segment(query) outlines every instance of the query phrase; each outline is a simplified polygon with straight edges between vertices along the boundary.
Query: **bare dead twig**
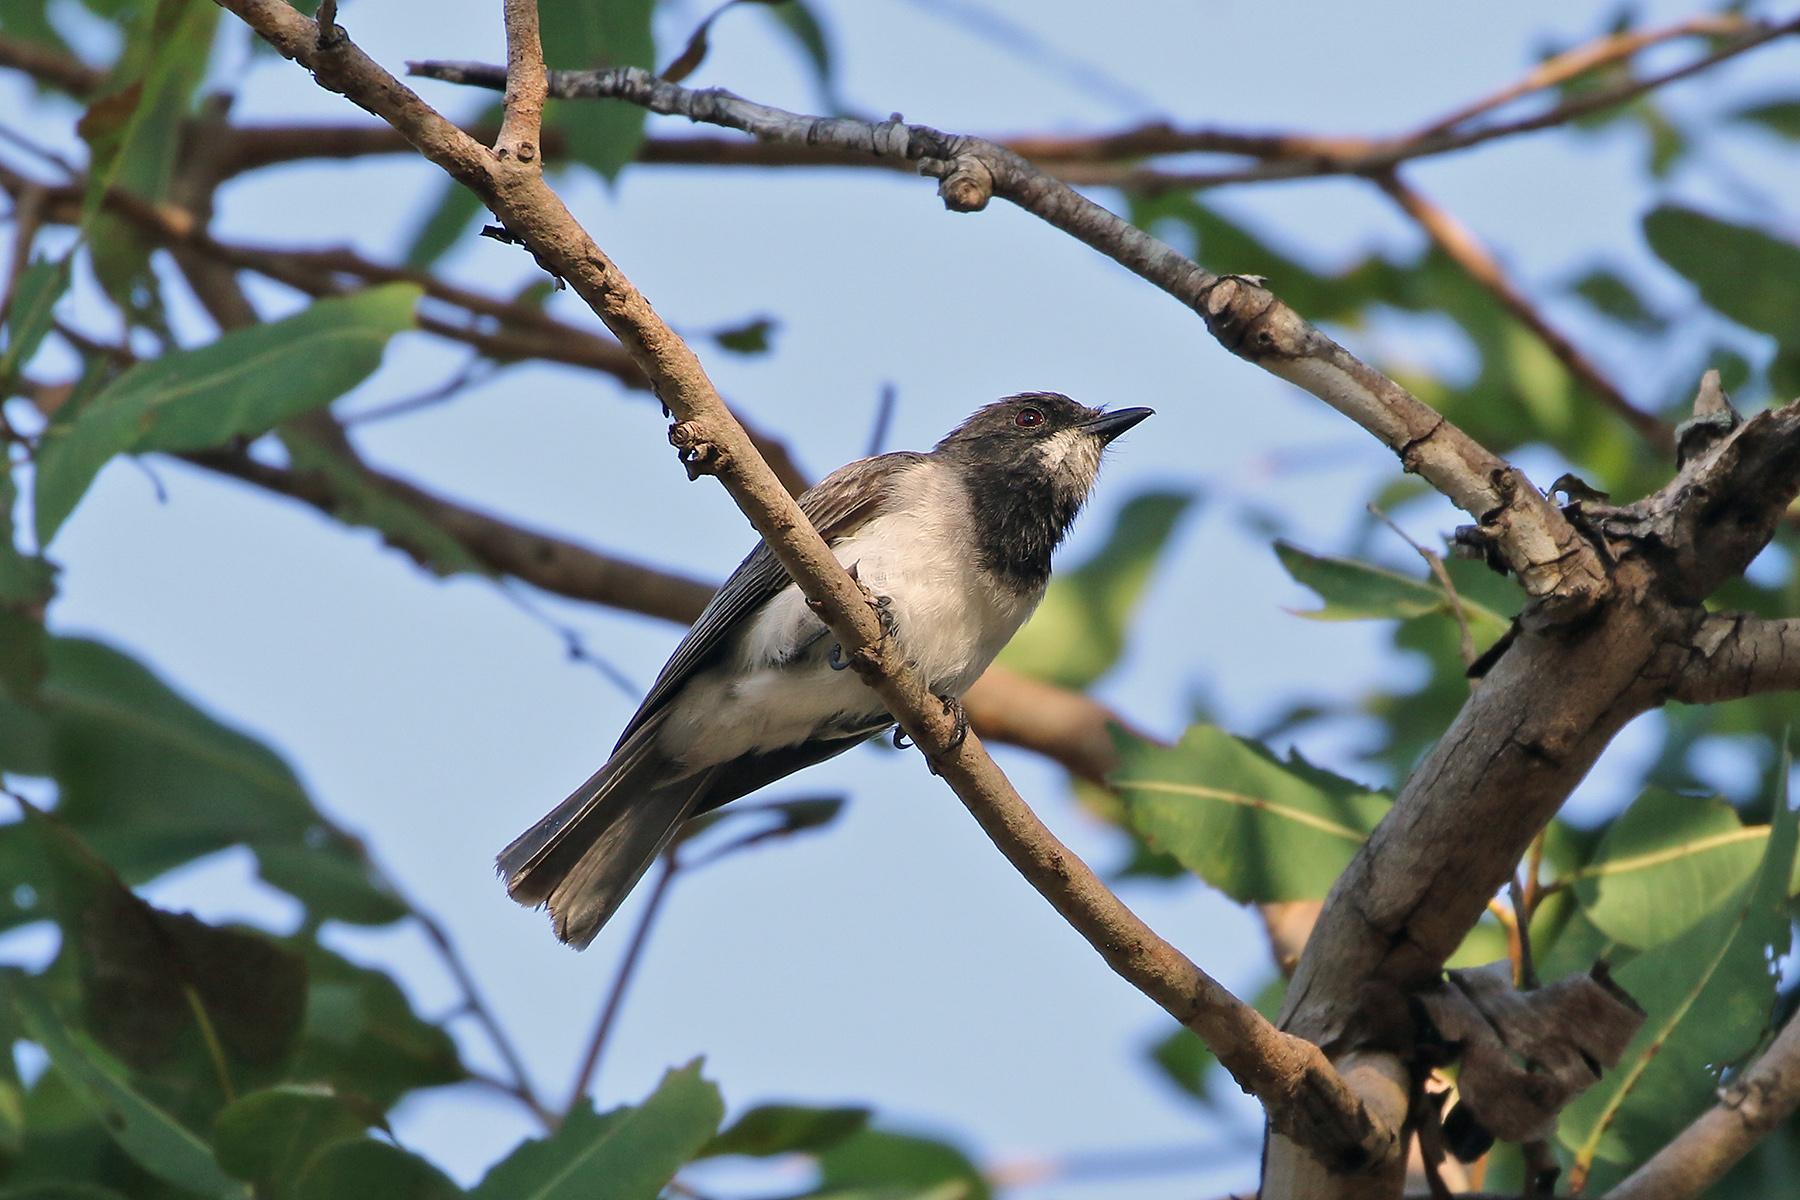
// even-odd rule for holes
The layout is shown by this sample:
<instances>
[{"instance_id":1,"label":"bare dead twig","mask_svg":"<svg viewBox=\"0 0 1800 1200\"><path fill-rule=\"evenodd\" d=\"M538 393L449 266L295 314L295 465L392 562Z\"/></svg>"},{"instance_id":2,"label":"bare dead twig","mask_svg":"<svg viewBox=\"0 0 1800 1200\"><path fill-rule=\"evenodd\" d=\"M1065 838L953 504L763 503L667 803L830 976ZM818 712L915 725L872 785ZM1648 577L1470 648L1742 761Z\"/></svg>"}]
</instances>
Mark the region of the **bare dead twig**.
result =
<instances>
[{"instance_id":1,"label":"bare dead twig","mask_svg":"<svg viewBox=\"0 0 1800 1200\"><path fill-rule=\"evenodd\" d=\"M624 998L634 977L649 936L673 882L681 868L678 860L679 844L665 851L660 860L659 872L651 888L608 992L573 1079L568 1100L563 1109L564 1118L586 1096L622 1007Z\"/></svg>"}]
</instances>

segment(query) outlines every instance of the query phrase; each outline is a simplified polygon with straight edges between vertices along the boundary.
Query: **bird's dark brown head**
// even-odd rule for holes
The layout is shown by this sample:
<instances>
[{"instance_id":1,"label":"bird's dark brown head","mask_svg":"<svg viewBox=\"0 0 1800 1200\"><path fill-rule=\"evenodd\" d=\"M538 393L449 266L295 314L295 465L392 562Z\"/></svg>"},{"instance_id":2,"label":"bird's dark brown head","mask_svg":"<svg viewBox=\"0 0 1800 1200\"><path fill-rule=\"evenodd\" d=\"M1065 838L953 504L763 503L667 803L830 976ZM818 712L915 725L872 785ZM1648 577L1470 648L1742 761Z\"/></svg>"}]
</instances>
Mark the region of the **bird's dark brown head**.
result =
<instances>
[{"instance_id":1,"label":"bird's dark brown head","mask_svg":"<svg viewBox=\"0 0 1800 1200\"><path fill-rule=\"evenodd\" d=\"M1057 393L1024 393L981 408L936 445L933 456L955 463L964 479L978 536L981 565L1004 575L1019 586L1039 587L1049 576L1051 556L1091 492L1105 445L1152 413L1147 407L1108 412L1087 407Z\"/></svg>"}]
</instances>

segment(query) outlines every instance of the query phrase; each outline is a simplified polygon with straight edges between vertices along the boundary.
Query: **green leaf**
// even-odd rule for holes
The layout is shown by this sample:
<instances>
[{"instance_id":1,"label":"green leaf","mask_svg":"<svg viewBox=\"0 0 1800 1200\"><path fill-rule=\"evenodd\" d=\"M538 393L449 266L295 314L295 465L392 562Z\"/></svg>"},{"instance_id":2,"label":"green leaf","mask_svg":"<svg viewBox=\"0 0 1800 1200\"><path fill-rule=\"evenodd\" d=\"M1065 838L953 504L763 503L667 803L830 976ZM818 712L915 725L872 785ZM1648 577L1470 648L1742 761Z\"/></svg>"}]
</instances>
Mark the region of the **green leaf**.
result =
<instances>
[{"instance_id":1,"label":"green leaf","mask_svg":"<svg viewBox=\"0 0 1800 1200\"><path fill-rule=\"evenodd\" d=\"M651 26L654 0L561 0L541 7L541 30L546 64L553 69L582 70L614 66L637 66L654 71L655 49ZM565 134L571 159L591 167L609 180L634 159L643 140L645 110L624 101L609 100L552 101L546 108L547 122Z\"/></svg>"},{"instance_id":2,"label":"green leaf","mask_svg":"<svg viewBox=\"0 0 1800 1200\"><path fill-rule=\"evenodd\" d=\"M293 1078L328 1082L340 1093L362 1096L383 1112L411 1090L456 1083L468 1078L454 1041L444 1029L419 1017L395 981L378 970L357 966L314 942L296 938L290 945L306 957L309 979L305 1020L290 1072Z\"/></svg>"},{"instance_id":3,"label":"green leaf","mask_svg":"<svg viewBox=\"0 0 1800 1200\"><path fill-rule=\"evenodd\" d=\"M308 904L314 917L374 922L404 914L404 907L379 876L360 844L325 822L286 763L263 744L214 720L130 658L97 642L59 637L49 645L50 673L40 691L41 710L11 704L0 695L0 764L19 774L54 774L60 787L56 816L131 884L142 883L173 867L235 844L247 844L257 851L268 879ZM0 928L42 915L8 905L0 894ZM0 826L0 862L18 828Z\"/></svg>"},{"instance_id":4,"label":"green leaf","mask_svg":"<svg viewBox=\"0 0 1800 1200\"><path fill-rule=\"evenodd\" d=\"M1731 114L1732 118L1758 124L1790 141L1800 140L1800 100L1783 100L1755 105Z\"/></svg>"},{"instance_id":5,"label":"green leaf","mask_svg":"<svg viewBox=\"0 0 1800 1200\"><path fill-rule=\"evenodd\" d=\"M1388 797L1318 769L1295 757L1282 764L1259 746L1204 724L1190 727L1176 747L1167 747L1115 730L1122 765L1108 780L1124 797L1132 823L1153 849L1171 854L1186 867L1239 902L1321 899L1392 802Z\"/></svg>"},{"instance_id":6,"label":"green leaf","mask_svg":"<svg viewBox=\"0 0 1800 1200\"><path fill-rule=\"evenodd\" d=\"M30 1037L46 1051L54 1068L101 1121L118 1145L136 1162L153 1175L188 1191L222 1200L248 1200L248 1191L221 1171L206 1144L123 1082L104 1062L98 1051L83 1045L81 1036L66 1026L32 980L15 969L0 970L0 992L13 1007Z\"/></svg>"},{"instance_id":7,"label":"green leaf","mask_svg":"<svg viewBox=\"0 0 1800 1200\"><path fill-rule=\"evenodd\" d=\"M84 1025L99 1043L140 1073L155 1072L183 1056L201 1063L199 1074L211 1086L215 1071L229 1071L232 1064L265 1069L279 1065L300 1029L306 988L305 962L259 934L210 926L189 915L164 913L138 897L60 822L25 804L25 829L35 842L42 871L25 876L48 886L66 950L78 961ZM230 1061L211 1063L214 1054Z\"/></svg>"},{"instance_id":8,"label":"green leaf","mask_svg":"<svg viewBox=\"0 0 1800 1200\"><path fill-rule=\"evenodd\" d=\"M1454 610L1447 592L1435 582L1426 582L1354 560L1312 554L1284 541L1274 542L1276 554L1292 578L1317 593L1327 604L1323 609L1296 613L1311 620L1334 621L1377 619L1408 620L1427 615L1454 616ZM1511 622L1491 609L1459 594L1462 610L1478 648L1492 643L1506 632Z\"/></svg>"},{"instance_id":9,"label":"green leaf","mask_svg":"<svg viewBox=\"0 0 1800 1200\"><path fill-rule=\"evenodd\" d=\"M328 1145L313 1159L295 1188L296 1200L453 1200L465 1193L431 1163L396 1146L366 1137Z\"/></svg>"},{"instance_id":10,"label":"green leaf","mask_svg":"<svg viewBox=\"0 0 1800 1200\"><path fill-rule=\"evenodd\" d=\"M769 317L759 317L742 325L718 330L711 335L714 341L723 349L742 355L758 355L767 353L771 348L771 335L779 324Z\"/></svg>"},{"instance_id":11,"label":"green leaf","mask_svg":"<svg viewBox=\"0 0 1800 1200\"><path fill-rule=\"evenodd\" d=\"M834 1195L840 1191L868 1191L886 1195L892 1189L905 1189L945 1200L988 1200L990 1189L980 1172L962 1151L943 1141L878 1130L865 1130L820 1156L820 1197Z\"/></svg>"},{"instance_id":12,"label":"green leaf","mask_svg":"<svg viewBox=\"0 0 1800 1200\"><path fill-rule=\"evenodd\" d=\"M1692 798L1650 787L1610 826L1590 862L1571 877L1585 917L1614 940L1641 949L1661 945L1688 931L1737 894L1756 872L1767 845L1768 827L1744 827L1733 809L1720 800Z\"/></svg>"},{"instance_id":13,"label":"green leaf","mask_svg":"<svg viewBox=\"0 0 1800 1200\"><path fill-rule=\"evenodd\" d=\"M154 202L168 197L185 121L191 111L194 96L205 75L220 11L210 0L160 0L142 7L130 27L123 52L101 94L89 106L77 128L91 150L82 223L96 276L132 322L162 326L157 280L149 268L151 244L137 226L103 208L100 201L109 189L122 189Z\"/></svg>"},{"instance_id":14,"label":"green leaf","mask_svg":"<svg viewBox=\"0 0 1800 1200\"><path fill-rule=\"evenodd\" d=\"M1771 373L1771 386L1782 396L1800 390L1800 375L1783 365L1782 359L1800 356L1800 248L1757 230L1725 222L1690 209L1664 205L1644 217L1644 230L1652 250L1667 264L1694 285L1704 302L1733 321L1777 339L1780 352Z\"/></svg>"},{"instance_id":15,"label":"green leaf","mask_svg":"<svg viewBox=\"0 0 1800 1200\"><path fill-rule=\"evenodd\" d=\"M1662 332L1669 324L1666 318L1650 309L1634 286L1618 273L1606 267L1595 267L1571 285L1571 290L1582 297L1598 312L1639 333L1653 334Z\"/></svg>"},{"instance_id":16,"label":"green leaf","mask_svg":"<svg viewBox=\"0 0 1800 1200\"><path fill-rule=\"evenodd\" d=\"M828 40L814 10L803 0L778 0L766 9L808 58L821 96L829 110L836 112L841 107L837 98L833 57Z\"/></svg>"},{"instance_id":17,"label":"green leaf","mask_svg":"<svg viewBox=\"0 0 1800 1200\"><path fill-rule=\"evenodd\" d=\"M293 1195L294 1185L316 1155L328 1144L350 1138L361 1138L369 1123L327 1087L283 1085L246 1094L221 1111L214 1126L214 1153L220 1166L233 1177L254 1184L259 1195L270 1197Z\"/></svg>"},{"instance_id":18,"label":"green leaf","mask_svg":"<svg viewBox=\"0 0 1800 1200\"><path fill-rule=\"evenodd\" d=\"M374 529L382 539L441 577L461 573L488 575L495 573L434 522L423 515L402 497L380 489L371 479L367 471L322 442L291 426L278 431L293 470L311 473L328 485L333 494L332 517L347 525Z\"/></svg>"},{"instance_id":19,"label":"green leaf","mask_svg":"<svg viewBox=\"0 0 1800 1200\"><path fill-rule=\"evenodd\" d=\"M4 30L8 37L37 44L61 54L74 55L72 51L51 22L48 15L49 0L0 0L0 30Z\"/></svg>"},{"instance_id":20,"label":"green leaf","mask_svg":"<svg viewBox=\"0 0 1800 1200\"><path fill-rule=\"evenodd\" d=\"M438 197L428 215L409 240L404 260L406 267L415 270L429 270L453 247L485 207L475 193L453 180L440 180ZM473 122L476 126L495 125L501 120L502 104L496 103L487 107Z\"/></svg>"},{"instance_id":21,"label":"green leaf","mask_svg":"<svg viewBox=\"0 0 1800 1200\"><path fill-rule=\"evenodd\" d=\"M10 461L0 455L0 690L20 705L35 704L37 692L49 670L49 644L43 621L44 610L55 593L55 568L40 555L24 554L17 546L12 516L18 498ZM0 770L12 757L0 747ZM5 736L5 719L0 716L0 739Z\"/></svg>"},{"instance_id":22,"label":"green leaf","mask_svg":"<svg viewBox=\"0 0 1800 1200\"><path fill-rule=\"evenodd\" d=\"M640 1105L600 1117L586 1103L576 1108L550 1138L525 1142L492 1169L470 1195L477 1200L653 1200L683 1166L712 1138L724 1113L717 1086L701 1078L699 1061L667 1073L656 1091Z\"/></svg>"},{"instance_id":23,"label":"green leaf","mask_svg":"<svg viewBox=\"0 0 1800 1200\"><path fill-rule=\"evenodd\" d=\"M1055 574L1037 611L998 657L1001 664L1030 676L1073 689L1085 689L1112 668L1121 656L1132 617L1178 521L1195 500L1194 493L1152 492L1135 497L1122 509L1104 546L1080 567Z\"/></svg>"},{"instance_id":24,"label":"green leaf","mask_svg":"<svg viewBox=\"0 0 1800 1200\"><path fill-rule=\"evenodd\" d=\"M1617 1068L1563 1111L1557 1137L1576 1154L1576 1171L1597 1160L1626 1165L1645 1160L1713 1102L1720 1071L1749 1053L1766 1034L1776 994L1776 965L1791 943L1787 896L1795 859L1797 813L1789 805L1786 783L1790 764L1784 754L1777 775L1779 781L1771 831L1757 875L1733 899L1681 936L1642 953L1615 972L1616 981L1647 1011L1648 1019Z\"/></svg>"},{"instance_id":25,"label":"green leaf","mask_svg":"<svg viewBox=\"0 0 1800 1200\"><path fill-rule=\"evenodd\" d=\"M98 1184L81 1182L41 1182L15 1187L0 1189L0 1200L128 1200L121 1193Z\"/></svg>"},{"instance_id":26,"label":"green leaf","mask_svg":"<svg viewBox=\"0 0 1800 1200\"><path fill-rule=\"evenodd\" d=\"M820 1108L791 1105L769 1104L753 1108L711 1139L695 1157L700 1158L728 1155L764 1157L795 1152L816 1153L828 1150L864 1129L870 1116L866 1108Z\"/></svg>"},{"instance_id":27,"label":"green leaf","mask_svg":"<svg viewBox=\"0 0 1800 1200\"><path fill-rule=\"evenodd\" d=\"M36 517L39 543L47 546L103 465L117 452L193 450L220 444L236 437L256 437L284 421L331 402L375 371L390 335L411 326L418 287L394 283L350 295L319 300L292 318L232 332L198 349L171 352L132 367L81 408L69 424L52 423L37 454Z\"/></svg>"},{"instance_id":28,"label":"green leaf","mask_svg":"<svg viewBox=\"0 0 1800 1200\"><path fill-rule=\"evenodd\" d=\"M56 262L41 257L32 262L20 276L6 314L4 352L0 354L0 398L9 398L20 375L33 357L53 324L55 307L70 286L74 254L72 250Z\"/></svg>"}]
</instances>

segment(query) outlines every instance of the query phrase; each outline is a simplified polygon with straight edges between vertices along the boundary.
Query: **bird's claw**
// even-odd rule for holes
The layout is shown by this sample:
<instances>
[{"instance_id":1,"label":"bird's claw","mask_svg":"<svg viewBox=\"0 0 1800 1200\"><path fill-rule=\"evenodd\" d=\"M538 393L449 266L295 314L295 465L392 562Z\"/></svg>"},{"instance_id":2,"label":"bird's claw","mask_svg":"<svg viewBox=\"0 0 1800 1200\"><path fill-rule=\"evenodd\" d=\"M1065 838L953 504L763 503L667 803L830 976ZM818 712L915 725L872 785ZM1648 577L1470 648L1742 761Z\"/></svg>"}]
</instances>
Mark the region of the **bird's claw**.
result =
<instances>
[{"instance_id":1,"label":"bird's claw","mask_svg":"<svg viewBox=\"0 0 1800 1200\"><path fill-rule=\"evenodd\" d=\"M880 626L883 643L897 636L897 624L893 612L893 602L892 597L884 595L871 596L871 602L876 612ZM832 670L840 671L848 668L852 665L843 652L842 644L838 643L833 645L828 657L828 664ZM856 577L856 564L850 568L851 577Z\"/></svg>"},{"instance_id":2,"label":"bird's claw","mask_svg":"<svg viewBox=\"0 0 1800 1200\"><path fill-rule=\"evenodd\" d=\"M897 751L911 748L914 744L902 728L896 726L892 734L892 744Z\"/></svg>"},{"instance_id":3,"label":"bird's claw","mask_svg":"<svg viewBox=\"0 0 1800 1200\"><path fill-rule=\"evenodd\" d=\"M936 765L937 759L955 753L965 742L969 732L970 724L966 711L958 699L941 696L937 698L944 707L944 711L954 719L954 728L951 736L943 750L936 755L928 757L928 761L934 774L941 774Z\"/></svg>"}]
</instances>

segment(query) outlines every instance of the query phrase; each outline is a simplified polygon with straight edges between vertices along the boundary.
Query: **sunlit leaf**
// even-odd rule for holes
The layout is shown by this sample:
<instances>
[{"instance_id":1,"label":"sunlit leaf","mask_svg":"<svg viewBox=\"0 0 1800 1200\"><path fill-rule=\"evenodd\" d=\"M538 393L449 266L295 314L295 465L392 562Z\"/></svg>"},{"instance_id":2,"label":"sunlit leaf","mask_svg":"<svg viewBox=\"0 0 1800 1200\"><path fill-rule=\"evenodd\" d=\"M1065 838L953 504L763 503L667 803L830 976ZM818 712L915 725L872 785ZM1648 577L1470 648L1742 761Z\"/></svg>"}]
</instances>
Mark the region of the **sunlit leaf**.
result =
<instances>
[{"instance_id":1,"label":"sunlit leaf","mask_svg":"<svg viewBox=\"0 0 1800 1200\"><path fill-rule=\"evenodd\" d=\"M1733 808L1717 799L1697 799L1651 787L1612 822L1591 861L1574 875L1575 893L1588 919L1614 940L1642 949L1660 945L1688 931L1741 891L1764 857L1768 827L1744 827Z\"/></svg>"},{"instance_id":2,"label":"sunlit leaf","mask_svg":"<svg viewBox=\"0 0 1800 1200\"><path fill-rule=\"evenodd\" d=\"M524 1143L493 1168L470 1194L474 1200L654 1200L678 1170L712 1138L724 1113L717 1087L701 1077L699 1061L667 1073L656 1091L640 1105L597 1117L584 1102L547 1138Z\"/></svg>"},{"instance_id":3,"label":"sunlit leaf","mask_svg":"<svg viewBox=\"0 0 1800 1200\"><path fill-rule=\"evenodd\" d=\"M1800 355L1800 247L1747 227L1726 222L1691 209L1663 205L1644 217L1644 233L1656 255L1695 286L1705 303L1739 324L1776 338L1781 352L1771 370L1771 383L1779 395L1790 395L1800 388L1800 367L1791 361Z\"/></svg>"},{"instance_id":4,"label":"sunlit leaf","mask_svg":"<svg viewBox=\"0 0 1800 1200\"><path fill-rule=\"evenodd\" d=\"M47 1052L52 1066L100 1119L117 1144L150 1174L193 1193L225 1200L248 1200L249 1191L220 1170L207 1144L132 1089L78 1033L66 1026L31 979L15 969L0 970L0 994L15 1009L29 1036Z\"/></svg>"},{"instance_id":5,"label":"sunlit leaf","mask_svg":"<svg viewBox=\"0 0 1800 1200\"><path fill-rule=\"evenodd\" d=\"M1055 574L1037 611L1001 654L999 663L1023 674L1074 689L1085 689L1113 667L1123 652L1132 617L1178 521L1196 499L1193 493L1153 492L1135 497L1122 509L1104 546L1084 564Z\"/></svg>"},{"instance_id":6,"label":"sunlit leaf","mask_svg":"<svg viewBox=\"0 0 1800 1200\"><path fill-rule=\"evenodd\" d=\"M1189 869L1239 902L1321 899L1392 802L1387 797L1295 759L1280 763L1260 747L1207 725L1191 726L1176 747L1166 747L1116 731L1122 764L1109 780L1125 799L1133 825L1153 848L1171 854Z\"/></svg>"},{"instance_id":7,"label":"sunlit leaf","mask_svg":"<svg viewBox=\"0 0 1800 1200\"><path fill-rule=\"evenodd\" d=\"M1648 1020L1618 1066L1564 1110L1557 1137L1576 1154L1577 1170L1597 1159L1622 1166L1645 1160L1713 1101L1720 1070L1750 1052L1765 1035L1776 994L1776 964L1788 949L1791 929L1786 900L1795 859L1796 812L1789 807L1784 759L1772 827L1756 876L1731 900L1681 936L1642 953L1615 972L1616 981L1647 1011Z\"/></svg>"},{"instance_id":8,"label":"sunlit leaf","mask_svg":"<svg viewBox=\"0 0 1800 1200\"><path fill-rule=\"evenodd\" d=\"M47 546L103 465L118 452L193 450L262 434L279 423L331 402L365 379L378 366L390 336L412 325L417 286L393 283L347 296L319 300L292 318L231 332L204 347L169 353L133 366L78 411L69 423L54 422L44 436L37 455L36 519L39 542Z\"/></svg>"}]
</instances>

